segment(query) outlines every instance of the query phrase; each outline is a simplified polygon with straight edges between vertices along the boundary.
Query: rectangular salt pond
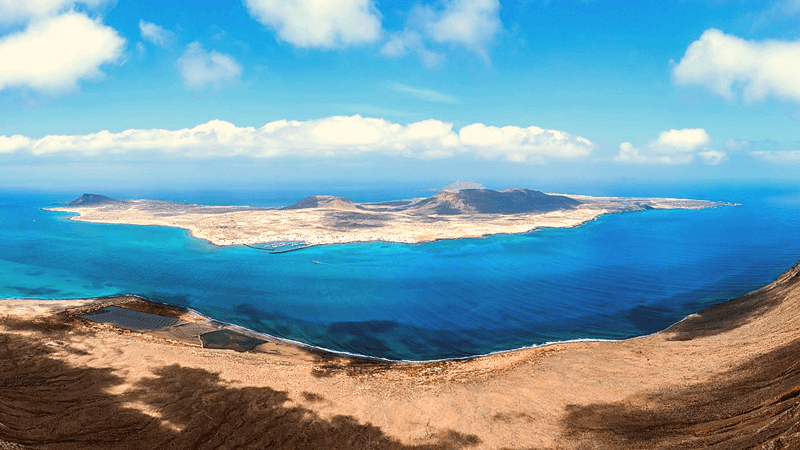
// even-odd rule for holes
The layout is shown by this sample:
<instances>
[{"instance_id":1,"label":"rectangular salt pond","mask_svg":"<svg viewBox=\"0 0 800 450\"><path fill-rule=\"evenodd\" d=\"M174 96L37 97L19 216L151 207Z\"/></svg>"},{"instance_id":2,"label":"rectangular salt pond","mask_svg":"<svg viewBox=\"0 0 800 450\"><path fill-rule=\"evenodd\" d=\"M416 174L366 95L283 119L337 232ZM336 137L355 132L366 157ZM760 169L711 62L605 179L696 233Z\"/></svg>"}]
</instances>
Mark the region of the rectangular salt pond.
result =
<instances>
[{"instance_id":1,"label":"rectangular salt pond","mask_svg":"<svg viewBox=\"0 0 800 450\"><path fill-rule=\"evenodd\" d=\"M173 325L178 322L177 318L170 317L147 313L116 306L108 306L97 311L82 316L83 318L97 322L110 324L119 327L136 331L150 331L162 329Z\"/></svg>"}]
</instances>

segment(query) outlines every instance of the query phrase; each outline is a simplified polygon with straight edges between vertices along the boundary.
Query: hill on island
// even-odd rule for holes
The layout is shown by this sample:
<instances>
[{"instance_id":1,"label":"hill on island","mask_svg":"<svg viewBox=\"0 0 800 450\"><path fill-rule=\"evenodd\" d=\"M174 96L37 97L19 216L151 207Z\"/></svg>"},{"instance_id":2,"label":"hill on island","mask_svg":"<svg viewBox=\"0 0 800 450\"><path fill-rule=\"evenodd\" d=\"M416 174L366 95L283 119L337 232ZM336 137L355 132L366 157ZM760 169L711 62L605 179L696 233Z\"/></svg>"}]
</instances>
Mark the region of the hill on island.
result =
<instances>
[{"instance_id":1,"label":"hill on island","mask_svg":"<svg viewBox=\"0 0 800 450\"><path fill-rule=\"evenodd\" d=\"M546 212L567 209L573 209L582 202L566 196L546 194L542 192L528 189L514 189L494 190L482 188L482 189L443 190L431 197L411 205L408 209L415 209L421 213L450 214L467 214L471 213L492 214L513 214L539 212Z\"/></svg>"},{"instance_id":2,"label":"hill on island","mask_svg":"<svg viewBox=\"0 0 800 450\"><path fill-rule=\"evenodd\" d=\"M316 196L308 197L292 205L282 208L288 210L322 208L326 209L395 212L402 212L419 215L437 214L442 215L475 214L506 214L537 213L576 208L581 202L566 196L546 194L542 192L528 189L514 189L494 190L483 188L458 188L462 186L481 186L477 183L459 182L450 184L431 197L416 201L401 201L360 204L342 197L328 196Z\"/></svg>"},{"instance_id":3,"label":"hill on island","mask_svg":"<svg viewBox=\"0 0 800 450\"><path fill-rule=\"evenodd\" d=\"M67 203L68 206L95 206L105 204L114 203L118 201L112 198L102 195L86 193L80 197L74 200Z\"/></svg>"},{"instance_id":4,"label":"hill on island","mask_svg":"<svg viewBox=\"0 0 800 450\"><path fill-rule=\"evenodd\" d=\"M357 209L357 203L349 199L343 197L320 195L307 197L296 203L282 208L280 209L291 210L300 209L319 208L342 209Z\"/></svg>"}]
</instances>

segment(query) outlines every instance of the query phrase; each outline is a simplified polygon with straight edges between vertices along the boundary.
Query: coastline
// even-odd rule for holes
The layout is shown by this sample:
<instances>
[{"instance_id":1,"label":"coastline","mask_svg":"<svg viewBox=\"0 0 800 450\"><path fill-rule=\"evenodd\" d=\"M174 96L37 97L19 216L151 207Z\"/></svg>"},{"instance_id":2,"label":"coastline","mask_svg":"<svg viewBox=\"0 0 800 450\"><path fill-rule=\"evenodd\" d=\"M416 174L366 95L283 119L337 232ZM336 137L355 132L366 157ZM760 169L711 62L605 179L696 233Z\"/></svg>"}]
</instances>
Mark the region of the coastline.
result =
<instances>
[{"instance_id":1,"label":"coastline","mask_svg":"<svg viewBox=\"0 0 800 450\"><path fill-rule=\"evenodd\" d=\"M41 208L46 211L75 213L68 220L90 223L97 223L171 227L188 230L191 236L218 246L244 245L251 246L285 242L303 242L305 246L274 252L281 253L314 246L377 242L416 244L446 240L473 238L477 239L499 234L514 235L523 234L544 228L574 228L608 214L656 209L706 209L730 205L726 203L690 199L599 197L573 195L562 198L580 199L577 207L540 212L505 214L476 213L448 214L409 212L402 210L387 210L386 203L341 204L337 202L315 207L294 209L280 208L253 208L238 206L210 207L151 200L129 200L98 205Z\"/></svg>"},{"instance_id":2,"label":"coastline","mask_svg":"<svg viewBox=\"0 0 800 450\"><path fill-rule=\"evenodd\" d=\"M182 447L200 446L202 436L213 436L219 448L277 445L282 448L523 448L652 448L790 446L800 444L800 429L793 418L800 410L800 365L800 263L767 286L688 317L659 333L620 341L559 343L465 359L408 363L392 363L321 354L293 346L298 351L246 352L212 349L95 323L69 320L51 301L0 300L0 323L7 398L32 413L24 424L0 411L0 441L39 448L139 448L166 443ZM53 398L76 398L70 408L98 420L110 414L128 418L101 435L85 432L92 422L79 422L68 429L41 426L67 413L43 407ZM249 406L269 398L277 399L266 409ZM230 419L239 424L233 434L223 430ZM263 429L282 429L265 440ZM44 430L33 434L21 431L35 425ZM72 305L86 307L88 300L75 300Z\"/></svg>"},{"instance_id":3,"label":"coastline","mask_svg":"<svg viewBox=\"0 0 800 450\"><path fill-rule=\"evenodd\" d=\"M417 360L388 358L332 349L251 329L234 323L220 320L188 307L178 306L153 300L138 294L121 293L97 297L43 299L45 298L0 298L0 302L25 302L47 304L47 303L72 305L85 311L94 311L109 306L124 306L132 300L181 314L193 316L209 324L213 323L217 329L226 329L286 346L296 347L316 354L378 363L399 364L419 364L467 361L481 358L554 346L587 343L622 343L650 337L666 332L688 320L698 317L702 312L693 312L663 329L650 333L618 339L592 338L579 338L551 341L473 355ZM706 308L705 310L721 306L733 300L729 300ZM749 295L763 288L759 288L745 295Z\"/></svg>"},{"instance_id":4,"label":"coastline","mask_svg":"<svg viewBox=\"0 0 800 450\"><path fill-rule=\"evenodd\" d=\"M77 222L101 224L145 226L150 226L181 229L187 231L191 237L204 241L216 247L242 246L265 251L271 254L278 254L301 250L314 247L341 245L375 243L382 243L414 245L450 240L469 239L480 239L500 235L521 235L544 229L576 228L596 220L602 216L635 212L633 211L616 211L600 212L590 217L584 218L577 222L560 225L538 225L518 231L498 231L487 233L461 236L429 238L411 241L392 239L359 239L330 242L311 243L295 248L277 251L272 251L256 247L254 245L267 244L281 241L253 242L233 242L226 240L218 240L207 236L201 231L195 227L156 223L141 223L130 221L110 221L83 217L81 211L74 211L65 209L49 208L42 208L42 210L53 212L68 212L76 215L69 216L68 220ZM728 205L721 204L710 208L714 208Z\"/></svg>"}]
</instances>

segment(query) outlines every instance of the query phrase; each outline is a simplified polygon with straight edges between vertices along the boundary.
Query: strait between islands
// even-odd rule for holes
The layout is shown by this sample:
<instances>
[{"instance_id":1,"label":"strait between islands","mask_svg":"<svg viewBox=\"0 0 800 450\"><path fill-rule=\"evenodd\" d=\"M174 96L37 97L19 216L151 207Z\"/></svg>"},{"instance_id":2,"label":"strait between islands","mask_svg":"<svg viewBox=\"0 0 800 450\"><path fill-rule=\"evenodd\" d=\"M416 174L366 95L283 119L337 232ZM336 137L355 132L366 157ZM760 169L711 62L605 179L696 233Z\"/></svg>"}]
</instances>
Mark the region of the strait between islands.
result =
<instances>
[{"instance_id":1,"label":"strait between islands","mask_svg":"<svg viewBox=\"0 0 800 450\"><path fill-rule=\"evenodd\" d=\"M690 199L595 197L577 195L549 194L527 189L492 190L479 187L461 188L458 184L453 188L446 187L429 198L370 203L359 203L340 197L324 196L309 197L291 206L275 208L254 208L243 206L208 206L153 200L115 200L101 195L86 194L63 207L48 210L78 213L74 220L90 222L177 227L189 230L194 236L218 245L258 245L268 249L290 249L316 245L342 244L375 241L403 243L418 243L446 239L474 238L497 234L525 233L543 227L563 228L577 226L604 214L638 211L652 209L699 209L719 206L723 203Z\"/></svg>"}]
</instances>

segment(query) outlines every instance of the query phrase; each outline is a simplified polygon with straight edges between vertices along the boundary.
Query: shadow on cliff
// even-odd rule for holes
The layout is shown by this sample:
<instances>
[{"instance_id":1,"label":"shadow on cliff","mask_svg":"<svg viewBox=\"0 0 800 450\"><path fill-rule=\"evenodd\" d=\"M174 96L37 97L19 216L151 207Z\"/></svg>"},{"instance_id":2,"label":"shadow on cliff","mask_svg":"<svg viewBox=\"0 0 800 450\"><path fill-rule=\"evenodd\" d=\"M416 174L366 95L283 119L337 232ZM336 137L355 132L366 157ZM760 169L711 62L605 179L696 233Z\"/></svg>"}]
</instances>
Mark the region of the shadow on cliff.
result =
<instances>
[{"instance_id":1,"label":"shadow on cliff","mask_svg":"<svg viewBox=\"0 0 800 450\"><path fill-rule=\"evenodd\" d=\"M781 276L774 282L762 288L735 299L708 308L681 321L665 331L668 340L679 341L691 340L700 337L712 336L735 329L753 321L780 305L787 297L790 291L800 283L800 263L798 263Z\"/></svg>"},{"instance_id":2,"label":"shadow on cliff","mask_svg":"<svg viewBox=\"0 0 800 450\"><path fill-rule=\"evenodd\" d=\"M0 335L0 446L18 444L15 448L63 449L150 449L154 448L193 449L394 449L445 450L469 447L481 443L476 436L444 431L434 436L428 444L405 445L387 436L379 427L361 423L349 416L321 417L307 406L321 399L302 396L291 399L287 393L267 388L233 387L223 382L217 374L201 369L188 368L175 364L162 367L132 385L125 385L125 380L108 368L75 367L65 361L70 355L87 353L77 348L77 336L91 333L90 329L76 329L54 317L38 321L23 321L0 317L0 326L7 331ZM37 333L25 336L15 331Z\"/></svg>"},{"instance_id":3,"label":"shadow on cliff","mask_svg":"<svg viewBox=\"0 0 800 450\"><path fill-rule=\"evenodd\" d=\"M800 339L790 344L762 355L721 375L707 383L634 397L618 404L592 404L585 406L569 406L562 424L565 430L565 438L587 448L607 449L628 448L642 449L663 448L724 448L729 449L760 448L779 449L800 448Z\"/></svg>"}]
</instances>

